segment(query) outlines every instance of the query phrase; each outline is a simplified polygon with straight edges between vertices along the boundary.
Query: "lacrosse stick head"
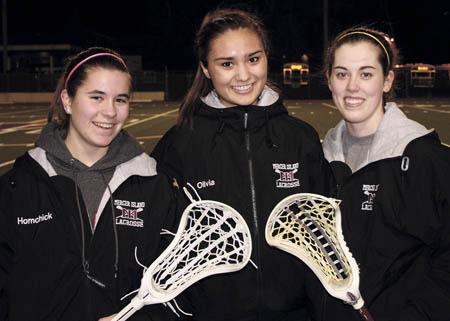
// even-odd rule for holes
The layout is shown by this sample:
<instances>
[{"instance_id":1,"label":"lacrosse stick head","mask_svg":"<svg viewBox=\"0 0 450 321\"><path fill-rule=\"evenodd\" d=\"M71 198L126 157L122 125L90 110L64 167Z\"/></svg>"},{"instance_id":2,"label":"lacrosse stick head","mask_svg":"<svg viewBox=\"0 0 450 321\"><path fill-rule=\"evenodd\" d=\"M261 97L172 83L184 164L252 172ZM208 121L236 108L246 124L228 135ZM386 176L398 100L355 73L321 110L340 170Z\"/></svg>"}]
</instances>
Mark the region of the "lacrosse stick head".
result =
<instances>
[{"instance_id":1,"label":"lacrosse stick head","mask_svg":"<svg viewBox=\"0 0 450 321\"><path fill-rule=\"evenodd\" d=\"M184 211L177 232L169 246L150 266L146 271L141 282L141 287L137 296L143 300L143 304L150 304L166 302L171 300L191 285L199 280L211 275L236 271L242 269L250 260L252 245L250 233L246 222L236 210L225 204L216 201L202 200L191 203Z\"/></svg>"},{"instance_id":2,"label":"lacrosse stick head","mask_svg":"<svg viewBox=\"0 0 450 321\"><path fill-rule=\"evenodd\" d=\"M329 294L352 305L355 309L359 309L365 304L359 292L359 269L343 238L341 224L341 216L339 206L340 201L317 194L299 193L287 197L277 204L271 213L266 224L265 236L269 245L276 247L298 257L314 272Z\"/></svg>"}]
</instances>

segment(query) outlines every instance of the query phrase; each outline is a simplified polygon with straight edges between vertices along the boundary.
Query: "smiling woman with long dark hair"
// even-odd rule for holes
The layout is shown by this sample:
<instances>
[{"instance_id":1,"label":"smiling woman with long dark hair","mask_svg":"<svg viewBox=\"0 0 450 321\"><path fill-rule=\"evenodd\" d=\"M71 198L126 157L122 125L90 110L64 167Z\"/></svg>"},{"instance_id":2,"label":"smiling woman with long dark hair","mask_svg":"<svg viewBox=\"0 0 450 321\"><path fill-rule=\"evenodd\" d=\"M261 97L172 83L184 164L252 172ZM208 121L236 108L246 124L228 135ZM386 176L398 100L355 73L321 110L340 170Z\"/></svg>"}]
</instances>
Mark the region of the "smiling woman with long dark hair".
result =
<instances>
[{"instance_id":1,"label":"smiling woman with long dark hair","mask_svg":"<svg viewBox=\"0 0 450 321\"><path fill-rule=\"evenodd\" d=\"M270 212L279 201L290 194L301 192L314 192L327 195L332 184L331 171L323 155L317 133L310 125L289 115L277 92L267 79L268 71L269 44L265 29L258 17L246 11L231 9L220 9L209 12L205 17L197 34L195 43L198 59L198 69L192 85L181 105L178 123L160 141L153 153L159 165L181 184L190 183L194 185L202 198L220 201L232 206L243 215L251 230L253 242L253 260L257 268L250 264L239 272L207 278L192 286L179 303L183 309L194 314L194 319L208 321L231 320L237 321L252 320L307 320L310 313L322 303L324 294L321 286L305 265L297 259L268 245L264 237L264 228Z\"/></svg>"}]
</instances>

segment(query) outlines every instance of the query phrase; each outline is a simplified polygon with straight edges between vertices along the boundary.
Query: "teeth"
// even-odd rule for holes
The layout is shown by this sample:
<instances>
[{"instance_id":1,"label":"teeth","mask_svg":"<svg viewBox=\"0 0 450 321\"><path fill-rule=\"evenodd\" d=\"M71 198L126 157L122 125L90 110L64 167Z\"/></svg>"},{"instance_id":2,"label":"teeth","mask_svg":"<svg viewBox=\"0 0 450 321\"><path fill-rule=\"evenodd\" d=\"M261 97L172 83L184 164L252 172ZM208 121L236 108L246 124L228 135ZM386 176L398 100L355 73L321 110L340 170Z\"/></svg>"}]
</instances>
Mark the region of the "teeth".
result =
<instances>
[{"instance_id":1,"label":"teeth","mask_svg":"<svg viewBox=\"0 0 450 321\"><path fill-rule=\"evenodd\" d=\"M364 100L365 99L359 98L348 97L344 99L346 104L351 105L357 105L361 104Z\"/></svg>"},{"instance_id":2,"label":"teeth","mask_svg":"<svg viewBox=\"0 0 450 321\"><path fill-rule=\"evenodd\" d=\"M105 129L109 129L113 127L113 124L109 123L93 122L95 126L96 125L97 126Z\"/></svg>"},{"instance_id":3,"label":"teeth","mask_svg":"<svg viewBox=\"0 0 450 321\"><path fill-rule=\"evenodd\" d=\"M246 91L251 88L252 85L250 84L246 85L238 86L233 86L233 89L239 91Z\"/></svg>"}]
</instances>

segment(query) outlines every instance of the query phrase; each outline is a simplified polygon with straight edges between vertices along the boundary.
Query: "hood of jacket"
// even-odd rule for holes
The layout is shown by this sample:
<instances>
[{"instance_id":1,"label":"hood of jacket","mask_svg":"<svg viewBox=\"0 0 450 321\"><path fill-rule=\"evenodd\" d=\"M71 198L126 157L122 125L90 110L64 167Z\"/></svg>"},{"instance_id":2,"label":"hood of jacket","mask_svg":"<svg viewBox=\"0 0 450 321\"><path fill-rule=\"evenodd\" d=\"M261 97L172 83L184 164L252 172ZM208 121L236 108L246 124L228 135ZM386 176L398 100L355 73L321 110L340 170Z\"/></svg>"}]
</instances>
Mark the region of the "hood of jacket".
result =
<instances>
[{"instance_id":1,"label":"hood of jacket","mask_svg":"<svg viewBox=\"0 0 450 321\"><path fill-rule=\"evenodd\" d=\"M433 131L426 128L422 125L406 117L404 113L399 109L395 103L390 102L385 105L385 114L375 134L367 156L367 160L359 166L357 170L371 163L382 159L396 157L402 155L407 145L413 140L428 134ZM346 128L345 121L341 120L336 126L328 131L323 142L323 146L325 157L329 162L336 161L345 162L343 151L342 135Z\"/></svg>"},{"instance_id":2,"label":"hood of jacket","mask_svg":"<svg viewBox=\"0 0 450 321\"><path fill-rule=\"evenodd\" d=\"M258 106L269 106L275 103L279 98L279 94L269 87L265 86L255 105ZM217 93L214 89L206 96L200 99L207 105L215 108L220 109L228 108L221 102Z\"/></svg>"},{"instance_id":3,"label":"hood of jacket","mask_svg":"<svg viewBox=\"0 0 450 321\"><path fill-rule=\"evenodd\" d=\"M211 91L206 97L202 98L199 108L196 110L195 115L197 116L215 119L221 124L222 130L224 125L243 130L246 124L248 129L253 129L258 128L264 125L272 118L282 114L286 114L287 112L278 94L273 90L266 86L256 105L225 107L220 101L215 91ZM247 124L244 123L244 115L247 114Z\"/></svg>"},{"instance_id":4,"label":"hood of jacket","mask_svg":"<svg viewBox=\"0 0 450 321\"><path fill-rule=\"evenodd\" d=\"M111 143L105 156L90 167L73 158L64 141L68 130L60 128L54 123L48 123L43 129L35 144L36 146L45 150L52 164L56 167L57 172L62 171L86 171L90 172L99 171L111 171L118 165L124 163L138 155L144 152L138 142L125 131L121 131L115 139Z\"/></svg>"},{"instance_id":5,"label":"hood of jacket","mask_svg":"<svg viewBox=\"0 0 450 321\"><path fill-rule=\"evenodd\" d=\"M146 176L151 176L156 175L156 161L145 154L138 142L125 131L121 131L115 139L111 143L105 156L90 167L73 158L70 152L63 141L67 134L66 130L60 128L53 123L50 123L45 126L36 142L36 148L32 149L28 153L45 171L49 176L62 175L71 178L80 189L94 229L99 217L112 193L129 177L133 175Z\"/></svg>"},{"instance_id":6,"label":"hood of jacket","mask_svg":"<svg viewBox=\"0 0 450 321\"><path fill-rule=\"evenodd\" d=\"M267 145L271 148L277 148L278 144L274 140L273 129L271 124L271 120L281 115L288 113L279 96L275 91L266 86L256 105L225 107L220 101L215 91L211 91L206 97L202 98L199 106L196 110L194 116L208 118L217 122L217 128L212 141L212 147L215 146L216 137L221 135L223 131L229 129L241 132L246 130L253 131L257 131L261 129L265 129L265 138Z\"/></svg>"}]
</instances>

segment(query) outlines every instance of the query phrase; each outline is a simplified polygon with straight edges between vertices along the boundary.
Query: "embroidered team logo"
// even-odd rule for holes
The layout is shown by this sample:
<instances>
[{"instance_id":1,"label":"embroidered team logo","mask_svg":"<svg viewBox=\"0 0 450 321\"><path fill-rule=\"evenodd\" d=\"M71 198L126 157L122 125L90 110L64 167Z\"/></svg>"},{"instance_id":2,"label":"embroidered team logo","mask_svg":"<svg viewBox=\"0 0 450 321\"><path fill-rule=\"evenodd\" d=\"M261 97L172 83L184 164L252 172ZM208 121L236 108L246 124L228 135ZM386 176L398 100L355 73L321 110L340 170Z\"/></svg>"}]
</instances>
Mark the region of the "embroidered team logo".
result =
<instances>
[{"instance_id":1,"label":"embroidered team logo","mask_svg":"<svg viewBox=\"0 0 450 321\"><path fill-rule=\"evenodd\" d=\"M373 209L373 205L375 197L379 187L379 184L375 185L373 185L363 184L362 190L363 194L367 196L367 200L361 203L361 210L368 211L372 211Z\"/></svg>"},{"instance_id":2,"label":"embroidered team logo","mask_svg":"<svg viewBox=\"0 0 450 321\"><path fill-rule=\"evenodd\" d=\"M115 208L121 211L121 215L116 217L116 225L123 225L142 228L144 225L143 219L139 218L139 214L144 210L145 206L145 202L132 202L125 200L121 200L115 199L114 202Z\"/></svg>"},{"instance_id":3,"label":"embroidered team logo","mask_svg":"<svg viewBox=\"0 0 450 321\"><path fill-rule=\"evenodd\" d=\"M300 186L299 178L298 180L295 176L295 175L298 171L299 165L299 163L295 163L293 164L273 164L273 168L275 172L275 173L279 174L279 179L276 180L276 187L279 188L290 188Z\"/></svg>"}]
</instances>

